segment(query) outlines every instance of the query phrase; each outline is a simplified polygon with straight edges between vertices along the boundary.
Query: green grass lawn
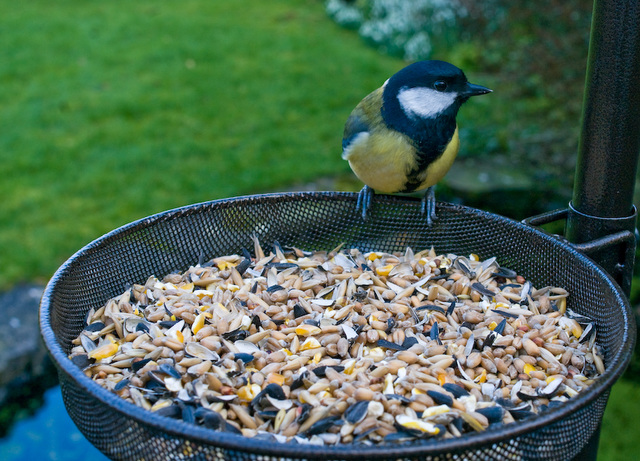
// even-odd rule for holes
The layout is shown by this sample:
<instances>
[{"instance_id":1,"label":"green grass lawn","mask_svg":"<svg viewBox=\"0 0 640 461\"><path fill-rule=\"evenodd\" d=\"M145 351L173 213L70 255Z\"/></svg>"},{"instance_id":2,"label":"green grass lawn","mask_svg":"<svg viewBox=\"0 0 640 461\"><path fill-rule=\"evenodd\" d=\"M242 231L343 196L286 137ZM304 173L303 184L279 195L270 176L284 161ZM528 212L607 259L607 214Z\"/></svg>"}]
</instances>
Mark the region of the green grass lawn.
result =
<instances>
[{"instance_id":1,"label":"green grass lawn","mask_svg":"<svg viewBox=\"0 0 640 461\"><path fill-rule=\"evenodd\" d=\"M603 420L598 457L598 461L630 461L638 459L638 447L640 439L640 425L637 420L640 415L640 383L621 378L613 387L605 412Z\"/></svg>"},{"instance_id":2,"label":"green grass lawn","mask_svg":"<svg viewBox=\"0 0 640 461\"><path fill-rule=\"evenodd\" d=\"M189 0L178 2L138 1L87 2L69 1L54 2L36 1L0 5L0 33L2 38L0 76L0 197L0 288L25 280L46 280L60 264L78 248L121 224L170 208L218 198L276 190L325 175L348 174L348 165L340 159L343 123L356 102L405 64L364 46L356 35L333 24L325 15L321 1L213 1Z\"/></svg>"},{"instance_id":3,"label":"green grass lawn","mask_svg":"<svg viewBox=\"0 0 640 461\"><path fill-rule=\"evenodd\" d=\"M56 2L36 0L0 4L0 290L22 281L45 282L65 259L85 244L122 224L171 208L212 199L286 189L325 176L350 176L347 164L340 159L340 145L344 121L359 100L405 64L367 47L355 33L339 28L327 18L320 0L185 0L178 2L113 0L109 2L63 0ZM625 381L615 387L606 413L600 450L602 460L629 459L640 436L636 420L640 414L640 385ZM467 138L477 130L469 121L492 108L492 99L488 98L463 109ZM496 120L507 119L509 111L496 111ZM490 86L492 82L476 78L471 71L470 80ZM511 102L495 100L496 107L507 108Z\"/></svg>"}]
</instances>

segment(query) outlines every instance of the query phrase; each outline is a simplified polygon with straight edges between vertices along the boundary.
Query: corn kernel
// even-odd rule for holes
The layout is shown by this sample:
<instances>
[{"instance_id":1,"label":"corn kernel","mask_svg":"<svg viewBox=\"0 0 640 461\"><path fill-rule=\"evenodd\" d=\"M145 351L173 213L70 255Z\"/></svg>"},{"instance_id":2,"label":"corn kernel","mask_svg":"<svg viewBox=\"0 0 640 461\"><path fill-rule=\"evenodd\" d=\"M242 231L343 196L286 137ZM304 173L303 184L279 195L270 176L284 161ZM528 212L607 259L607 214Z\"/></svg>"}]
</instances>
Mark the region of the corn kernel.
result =
<instances>
[{"instance_id":1,"label":"corn kernel","mask_svg":"<svg viewBox=\"0 0 640 461\"><path fill-rule=\"evenodd\" d=\"M311 349L318 348L321 346L319 341L315 338L312 337L308 338L301 344L300 349L302 351Z\"/></svg>"},{"instance_id":2,"label":"corn kernel","mask_svg":"<svg viewBox=\"0 0 640 461\"><path fill-rule=\"evenodd\" d=\"M492 321L488 326L488 327L490 330L494 330L497 326L497 323L494 321Z\"/></svg>"},{"instance_id":3,"label":"corn kernel","mask_svg":"<svg viewBox=\"0 0 640 461\"><path fill-rule=\"evenodd\" d=\"M277 384L281 386L285 383L285 378L282 374L272 372L267 375L267 383L270 383L269 384L273 383Z\"/></svg>"},{"instance_id":4,"label":"corn kernel","mask_svg":"<svg viewBox=\"0 0 640 461\"><path fill-rule=\"evenodd\" d=\"M572 322L573 324L571 330L572 334L577 338L580 338L583 333L583 330L579 323L573 319L572 318Z\"/></svg>"},{"instance_id":5,"label":"corn kernel","mask_svg":"<svg viewBox=\"0 0 640 461\"><path fill-rule=\"evenodd\" d=\"M386 355L385 351L380 347L377 347L369 349L368 354L367 353L363 354L372 359L373 359L374 362L378 362L384 359Z\"/></svg>"},{"instance_id":6,"label":"corn kernel","mask_svg":"<svg viewBox=\"0 0 640 461\"><path fill-rule=\"evenodd\" d=\"M433 434L437 434L441 431L439 427L431 423L425 421L417 420L407 420L399 424L404 427L422 432Z\"/></svg>"},{"instance_id":7,"label":"corn kernel","mask_svg":"<svg viewBox=\"0 0 640 461\"><path fill-rule=\"evenodd\" d=\"M205 322L205 313L201 313L196 316L196 317L191 327L193 334L197 334L203 327Z\"/></svg>"},{"instance_id":8,"label":"corn kernel","mask_svg":"<svg viewBox=\"0 0 640 461\"><path fill-rule=\"evenodd\" d=\"M203 299L204 297L211 296L213 295L213 291L205 290L196 290L193 292L199 299Z\"/></svg>"},{"instance_id":9,"label":"corn kernel","mask_svg":"<svg viewBox=\"0 0 640 461\"><path fill-rule=\"evenodd\" d=\"M180 290L188 291L189 292L193 291L194 287L194 285L191 281L190 283L187 283L179 287Z\"/></svg>"},{"instance_id":10,"label":"corn kernel","mask_svg":"<svg viewBox=\"0 0 640 461\"><path fill-rule=\"evenodd\" d=\"M301 336L311 336L316 335L322 332L322 330L318 327L313 325L307 324L303 324L295 328L295 333Z\"/></svg>"},{"instance_id":11,"label":"corn kernel","mask_svg":"<svg viewBox=\"0 0 640 461\"><path fill-rule=\"evenodd\" d=\"M351 359L349 360L347 360L344 364L345 370L344 368L344 373L348 375L351 375L353 372L355 368L356 359Z\"/></svg>"},{"instance_id":12,"label":"corn kernel","mask_svg":"<svg viewBox=\"0 0 640 461\"><path fill-rule=\"evenodd\" d=\"M88 357L96 360L100 360L115 355L119 348L117 344L112 342L108 342L94 349L88 353Z\"/></svg>"},{"instance_id":13,"label":"corn kernel","mask_svg":"<svg viewBox=\"0 0 640 461\"><path fill-rule=\"evenodd\" d=\"M239 399L246 401L251 401L261 390L260 385L256 384L248 384L241 387L238 391L237 395Z\"/></svg>"},{"instance_id":14,"label":"corn kernel","mask_svg":"<svg viewBox=\"0 0 640 461\"><path fill-rule=\"evenodd\" d=\"M559 312L563 314L566 312L566 299L565 297L558 299L557 305Z\"/></svg>"},{"instance_id":15,"label":"corn kernel","mask_svg":"<svg viewBox=\"0 0 640 461\"><path fill-rule=\"evenodd\" d=\"M548 385L549 384L556 379L563 379L557 376L555 376L551 375L553 376L548 376L545 381Z\"/></svg>"},{"instance_id":16,"label":"corn kernel","mask_svg":"<svg viewBox=\"0 0 640 461\"><path fill-rule=\"evenodd\" d=\"M381 267L376 268L376 273L381 276L388 276L394 266L392 264L388 264L388 265Z\"/></svg>"},{"instance_id":17,"label":"corn kernel","mask_svg":"<svg viewBox=\"0 0 640 461\"><path fill-rule=\"evenodd\" d=\"M524 373L528 374L529 376L531 372L535 371L535 366L531 364L527 363L526 362L523 368Z\"/></svg>"},{"instance_id":18,"label":"corn kernel","mask_svg":"<svg viewBox=\"0 0 640 461\"><path fill-rule=\"evenodd\" d=\"M237 264L232 262L226 261L220 261L216 263L216 264L221 271L226 270L224 269L231 268L237 266Z\"/></svg>"},{"instance_id":19,"label":"corn kernel","mask_svg":"<svg viewBox=\"0 0 640 461\"><path fill-rule=\"evenodd\" d=\"M222 304L218 302L219 303L214 304L213 306L214 308L219 310L222 311L222 314L225 315L229 313L228 309Z\"/></svg>"},{"instance_id":20,"label":"corn kernel","mask_svg":"<svg viewBox=\"0 0 640 461\"><path fill-rule=\"evenodd\" d=\"M110 333L106 335L105 334L104 340L109 342L111 343L115 343L116 341L116 339L114 335Z\"/></svg>"}]
</instances>

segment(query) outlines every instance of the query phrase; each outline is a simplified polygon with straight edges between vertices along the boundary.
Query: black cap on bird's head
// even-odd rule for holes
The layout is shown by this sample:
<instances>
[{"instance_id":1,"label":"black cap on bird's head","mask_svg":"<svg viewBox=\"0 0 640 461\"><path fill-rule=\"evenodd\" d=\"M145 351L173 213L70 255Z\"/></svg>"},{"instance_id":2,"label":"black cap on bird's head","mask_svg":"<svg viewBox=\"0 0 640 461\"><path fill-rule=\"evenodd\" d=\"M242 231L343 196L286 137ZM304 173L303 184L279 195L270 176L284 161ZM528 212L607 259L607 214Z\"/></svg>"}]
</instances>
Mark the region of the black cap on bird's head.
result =
<instances>
[{"instance_id":1,"label":"black cap on bird's head","mask_svg":"<svg viewBox=\"0 0 640 461\"><path fill-rule=\"evenodd\" d=\"M414 119L426 119L435 118L442 114L447 113L454 118L460 106L471 97L488 93L493 91L482 86L469 83L463 71L451 64L443 61L430 60L417 62L406 67L395 74L385 82L383 97L386 105L389 109L397 103L407 118Z\"/></svg>"}]
</instances>

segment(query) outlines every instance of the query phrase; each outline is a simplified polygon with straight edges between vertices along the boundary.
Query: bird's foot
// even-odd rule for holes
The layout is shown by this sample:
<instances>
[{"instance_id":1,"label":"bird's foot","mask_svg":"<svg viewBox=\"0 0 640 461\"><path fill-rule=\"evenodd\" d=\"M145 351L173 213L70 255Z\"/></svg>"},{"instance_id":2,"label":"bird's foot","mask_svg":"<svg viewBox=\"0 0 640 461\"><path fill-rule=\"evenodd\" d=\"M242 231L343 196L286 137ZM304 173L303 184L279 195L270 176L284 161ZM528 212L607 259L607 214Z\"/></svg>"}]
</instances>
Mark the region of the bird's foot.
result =
<instances>
[{"instance_id":1,"label":"bird's foot","mask_svg":"<svg viewBox=\"0 0 640 461\"><path fill-rule=\"evenodd\" d=\"M436 213L435 186L430 186L426 191L421 201L421 213L423 216L426 215L427 221L427 225L430 227L437 218Z\"/></svg>"},{"instance_id":2,"label":"bird's foot","mask_svg":"<svg viewBox=\"0 0 640 461\"><path fill-rule=\"evenodd\" d=\"M374 194L374 190L368 186L366 184L358 194L356 208L357 212L361 210L363 220L366 220L368 212L371 206Z\"/></svg>"}]
</instances>

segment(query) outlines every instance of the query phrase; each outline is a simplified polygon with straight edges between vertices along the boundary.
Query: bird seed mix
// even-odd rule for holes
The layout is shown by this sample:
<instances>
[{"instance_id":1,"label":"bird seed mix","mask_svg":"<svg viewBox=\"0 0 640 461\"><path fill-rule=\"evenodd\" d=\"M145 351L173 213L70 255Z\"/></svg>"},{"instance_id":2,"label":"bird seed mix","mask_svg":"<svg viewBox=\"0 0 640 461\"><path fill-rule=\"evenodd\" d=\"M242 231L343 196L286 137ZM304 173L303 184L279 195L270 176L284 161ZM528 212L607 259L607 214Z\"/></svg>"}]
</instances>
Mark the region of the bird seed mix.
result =
<instances>
[{"instance_id":1,"label":"bird seed mix","mask_svg":"<svg viewBox=\"0 0 640 461\"><path fill-rule=\"evenodd\" d=\"M337 249L327 253L275 248L266 256L256 239L253 252L220 257L163 278L150 277L144 285L135 284L101 308L88 313L84 330L75 341L70 357L95 382L124 399L151 412L217 430L282 442L327 445L346 443L383 444L408 442L422 438L453 437L529 418L576 396L605 371L593 320L567 309L568 291L558 287L535 288L526 278L502 266L493 258L482 261L475 255L438 254L432 249L415 253L408 247L404 254Z\"/></svg>"}]
</instances>

